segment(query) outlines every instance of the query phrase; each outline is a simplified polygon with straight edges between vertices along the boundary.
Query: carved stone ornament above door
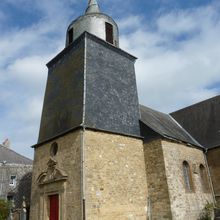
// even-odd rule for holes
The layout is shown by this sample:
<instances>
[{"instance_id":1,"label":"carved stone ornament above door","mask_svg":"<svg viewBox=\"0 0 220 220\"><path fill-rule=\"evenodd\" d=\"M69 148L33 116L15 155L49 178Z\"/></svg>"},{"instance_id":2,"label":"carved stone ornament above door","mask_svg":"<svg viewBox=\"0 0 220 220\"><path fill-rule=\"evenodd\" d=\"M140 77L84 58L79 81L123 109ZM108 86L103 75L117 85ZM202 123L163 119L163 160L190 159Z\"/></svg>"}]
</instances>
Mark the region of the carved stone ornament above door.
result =
<instances>
[{"instance_id":1,"label":"carved stone ornament above door","mask_svg":"<svg viewBox=\"0 0 220 220\"><path fill-rule=\"evenodd\" d=\"M42 172L39 176L37 180L38 184L41 185L52 183L60 181L65 181L68 177L66 173L57 167L57 162L52 158L51 157L47 164L48 167L47 167L46 171Z\"/></svg>"}]
</instances>

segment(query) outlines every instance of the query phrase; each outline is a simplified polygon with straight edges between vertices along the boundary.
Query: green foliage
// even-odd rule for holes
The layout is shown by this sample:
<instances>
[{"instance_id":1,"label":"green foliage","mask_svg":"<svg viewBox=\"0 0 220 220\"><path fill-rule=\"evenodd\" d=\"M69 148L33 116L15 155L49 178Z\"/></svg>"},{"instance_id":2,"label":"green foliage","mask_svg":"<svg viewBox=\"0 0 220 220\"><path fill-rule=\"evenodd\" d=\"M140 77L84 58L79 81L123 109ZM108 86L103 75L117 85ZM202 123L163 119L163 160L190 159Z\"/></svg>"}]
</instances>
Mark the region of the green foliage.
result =
<instances>
[{"instance_id":1,"label":"green foliage","mask_svg":"<svg viewBox=\"0 0 220 220\"><path fill-rule=\"evenodd\" d=\"M1 200L0 201L0 220L6 220L8 217L10 213L10 205L7 201Z\"/></svg>"},{"instance_id":2,"label":"green foliage","mask_svg":"<svg viewBox=\"0 0 220 220\"><path fill-rule=\"evenodd\" d=\"M207 203L203 209L201 214L199 220L212 220L213 212L214 214L214 209L215 207L213 203L211 203L207 202Z\"/></svg>"},{"instance_id":3,"label":"green foliage","mask_svg":"<svg viewBox=\"0 0 220 220\"><path fill-rule=\"evenodd\" d=\"M220 217L220 207L218 206L216 207L215 208L215 215L216 217Z\"/></svg>"}]
</instances>

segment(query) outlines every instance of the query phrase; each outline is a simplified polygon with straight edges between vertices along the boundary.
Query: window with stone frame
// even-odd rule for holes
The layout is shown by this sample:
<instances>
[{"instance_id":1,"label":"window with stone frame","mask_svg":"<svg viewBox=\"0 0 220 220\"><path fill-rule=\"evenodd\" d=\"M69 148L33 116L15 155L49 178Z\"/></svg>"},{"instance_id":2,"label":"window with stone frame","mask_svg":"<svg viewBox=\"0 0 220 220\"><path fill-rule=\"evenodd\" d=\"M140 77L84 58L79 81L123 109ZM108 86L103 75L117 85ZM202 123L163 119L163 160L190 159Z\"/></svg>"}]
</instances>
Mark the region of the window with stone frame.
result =
<instances>
[{"instance_id":1,"label":"window with stone frame","mask_svg":"<svg viewBox=\"0 0 220 220\"><path fill-rule=\"evenodd\" d=\"M193 192L194 190L192 178L191 171L189 164L187 161L184 161L182 165L183 169L183 173L184 181L186 192Z\"/></svg>"},{"instance_id":2,"label":"window with stone frame","mask_svg":"<svg viewBox=\"0 0 220 220\"><path fill-rule=\"evenodd\" d=\"M15 188L16 184L16 178L17 180L16 175L11 175L10 177L9 184L10 186L14 186Z\"/></svg>"},{"instance_id":3,"label":"window with stone frame","mask_svg":"<svg viewBox=\"0 0 220 220\"><path fill-rule=\"evenodd\" d=\"M209 183L207 174L205 166L202 164L201 163L199 168L201 183L203 191L204 192L209 192Z\"/></svg>"}]
</instances>

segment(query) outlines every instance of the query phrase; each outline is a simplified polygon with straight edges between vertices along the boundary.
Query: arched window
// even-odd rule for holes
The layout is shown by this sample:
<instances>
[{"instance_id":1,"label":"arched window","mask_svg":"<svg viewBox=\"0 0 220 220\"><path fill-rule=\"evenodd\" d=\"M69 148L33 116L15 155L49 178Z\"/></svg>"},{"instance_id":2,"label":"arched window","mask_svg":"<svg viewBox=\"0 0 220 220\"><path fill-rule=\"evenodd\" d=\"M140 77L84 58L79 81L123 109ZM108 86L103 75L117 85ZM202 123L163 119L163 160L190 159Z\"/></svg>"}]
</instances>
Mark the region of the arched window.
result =
<instances>
[{"instance_id":1,"label":"arched window","mask_svg":"<svg viewBox=\"0 0 220 220\"><path fill-rule=\"evenodd\" d=\"M52 143L50 150L50 154L52 157L56 156L56 155L58 151L58 146L57 142L53 142L55 143Z\"/></svg>"},{"instance_id":2,"label":"arched window","mask_svg":"<svg viewBox=\"0 0 220 220\"><path fill-rule=\"evenodd\" d=\"M183 174L185 185L186 191L189 192L193 192L193 185L192 178L191 174L190 167L187 161L184 161L183 164Z\"/></svg>"},{"instance_id":3,"label":"arched window","mask_svg":"<svg viewBox=\"0 0 220 220\"><path fill-rule=\"evenodd\" d=\"M209 185L207 173L204 165L202 163L199 168L200 172L201 184L204 192L208 192L209 190Z\"/></svg>"}]
</instances>

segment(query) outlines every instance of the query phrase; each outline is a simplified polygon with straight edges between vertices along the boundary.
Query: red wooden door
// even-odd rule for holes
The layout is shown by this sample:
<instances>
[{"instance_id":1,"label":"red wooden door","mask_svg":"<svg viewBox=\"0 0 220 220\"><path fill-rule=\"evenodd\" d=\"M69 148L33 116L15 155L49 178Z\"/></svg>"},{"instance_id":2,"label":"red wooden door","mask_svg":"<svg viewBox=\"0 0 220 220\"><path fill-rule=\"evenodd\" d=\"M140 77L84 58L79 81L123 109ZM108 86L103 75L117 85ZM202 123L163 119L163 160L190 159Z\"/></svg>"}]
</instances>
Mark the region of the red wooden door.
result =
<instances>
[{"instance_id":1,"label":"red wooden door","mask_svg":"<svg viewBox=\"0 0 220 220\"><path fill-rule=\"evenodd\" d=\"M53 195L49 197L50 199L50 220L59 220L59 195Z\"/></svg>"}]
</instances>

